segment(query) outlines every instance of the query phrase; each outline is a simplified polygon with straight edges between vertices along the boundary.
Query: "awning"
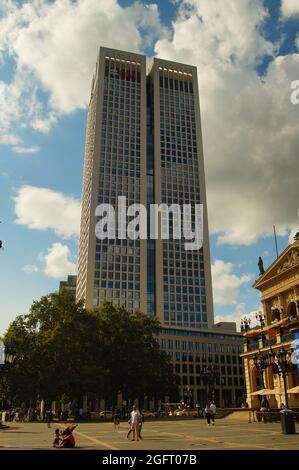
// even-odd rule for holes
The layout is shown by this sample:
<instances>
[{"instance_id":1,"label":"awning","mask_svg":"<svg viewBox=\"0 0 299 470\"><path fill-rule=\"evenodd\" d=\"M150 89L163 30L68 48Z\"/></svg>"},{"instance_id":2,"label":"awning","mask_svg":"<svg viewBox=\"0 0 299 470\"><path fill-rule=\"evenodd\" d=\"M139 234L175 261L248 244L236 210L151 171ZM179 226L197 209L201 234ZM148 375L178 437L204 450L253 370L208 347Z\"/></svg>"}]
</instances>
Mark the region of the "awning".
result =
<instances>
[{"instance_id":1,"label":"awning","mask_svg":"<svg viewBox=\"0 0 299 470\"><path fill-rule=\"evenodd\" d=\"M262 390L258 390L250 394L251 396L256 395L281 395L281 391L277 389L260 389Z\"/></svg>"},{"instance_id":2,"label":"awning","mask_svg":"<svg viewBox=\"0 0 299 470\"><path fill-rule=\"evenodd\" d=\"M290 394L299 394L299 385L297 386L287 390L287 393Z\"/></svg>"}]
</instances>

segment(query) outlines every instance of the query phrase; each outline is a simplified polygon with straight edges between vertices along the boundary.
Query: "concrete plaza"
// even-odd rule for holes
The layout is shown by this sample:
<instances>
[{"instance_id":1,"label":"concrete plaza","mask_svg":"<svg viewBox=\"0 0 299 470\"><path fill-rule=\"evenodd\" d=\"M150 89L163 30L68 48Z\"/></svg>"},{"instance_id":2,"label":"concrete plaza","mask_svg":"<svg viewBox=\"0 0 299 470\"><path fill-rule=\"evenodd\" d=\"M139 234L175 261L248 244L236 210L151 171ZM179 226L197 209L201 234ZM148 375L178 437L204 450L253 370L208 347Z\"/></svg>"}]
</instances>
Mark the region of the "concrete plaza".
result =
<instances>
[{"instance_id":1,"label":"concrete plaza","mask_svg":"<svg viewBox=\"0 0 299 470\"><path fill-rule=\"evenodd\" d=\"M138 442L127 441L128 424L124 422L121 423L119 430L115 430L112 422L86 423L80 423L75 434L78 449L119 450L209 450L213 449L218 450L276 450L299 449L299 434L293 435L282 435L280 423L250 423L235 416L229 417L217 420L215 426L207 426L206 421L202 419L197 419L174 421L146 421L142 432L143 440ZM27 449L51 449L55 427L64 428L63 424L52 423L50 430L45 423L10 423L10 428L0 431L0 450ZM52 449L57 453L61 450ZM297 433L299 429L297 424Z\"/></svg>"}]
</instances>

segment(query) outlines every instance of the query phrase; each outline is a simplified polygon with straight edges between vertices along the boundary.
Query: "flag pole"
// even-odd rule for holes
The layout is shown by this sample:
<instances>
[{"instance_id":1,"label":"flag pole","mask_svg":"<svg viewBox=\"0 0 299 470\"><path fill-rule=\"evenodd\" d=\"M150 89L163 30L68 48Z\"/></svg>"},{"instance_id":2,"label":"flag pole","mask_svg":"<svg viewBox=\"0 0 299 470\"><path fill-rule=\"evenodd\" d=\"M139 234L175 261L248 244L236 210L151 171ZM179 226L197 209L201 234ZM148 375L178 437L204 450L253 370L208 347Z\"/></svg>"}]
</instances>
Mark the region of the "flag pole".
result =
<instances>
[{"instance_id":1,"label":"flag pole","mask_svg":"<svg viewBox=\"0 0 299 470\"><path fill-rule=\"evenodd\" d=\"M273 226L274 234L275 244L277 257L277 259L279 255L278 254L277 238L276 234L276 230L275 225Z\"/></svg>"}]
</instances>

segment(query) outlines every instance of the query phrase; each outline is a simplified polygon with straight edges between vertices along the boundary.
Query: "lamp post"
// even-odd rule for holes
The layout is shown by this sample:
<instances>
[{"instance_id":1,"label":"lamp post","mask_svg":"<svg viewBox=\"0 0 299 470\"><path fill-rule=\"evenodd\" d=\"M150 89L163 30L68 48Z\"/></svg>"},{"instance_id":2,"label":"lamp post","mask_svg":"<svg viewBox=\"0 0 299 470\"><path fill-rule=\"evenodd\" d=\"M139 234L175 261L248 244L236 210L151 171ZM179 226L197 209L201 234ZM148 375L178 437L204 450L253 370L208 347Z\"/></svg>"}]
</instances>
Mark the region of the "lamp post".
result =
<instances>
[{"instance_id":1,"label":"lamp post","mask_svg":"<svg viewBox=\"0 0 299 470\"><path fill-rule=\"evenodd\" d=\"M184 390L184 402L185 400L185 396L186 398L186 402L187 408L190 408L191 404L192 396L192 391L188 385L187 389Z\"/></svg>"},{"instance_id":2,"label":"lamp post","mask_svg":"<svg viewBox=\"0 0 299 470\"><path fill-rule=\"evenodd\" d=\"M213 365L208 365L210 366L205 367L202 372L201 374L204 378L207 385L207 399L209 402L210 398L210 392L212 401L214 401L215 395L215 386L216 378L220 376L219 370L214 367ZM211 385L212 387L212 393L211 390Z\"/></svg>"},{"instance_id":3,"label":"lamp post","mask_svg":"<svg viewBox=\"0 0 299 470\"><path fill-rule=\"evenodd\" d=\"M271 349L269 354L270 362L273 372L277 374L283 378L284 390L286 406L288 408L289 404L288 401L287 386L286 379L288 372L292 370L292 365L289 360L292 354L292 350L287 352L282 346L279 351L275 352Z\"/></svg>"},{"instance_id":4,"label":"lamp post","mask_svg":"<svg viewBox=\"0 0 299 470\"><path fill-rule=\"evenodd\" d=\"M245 317L241 319L241 332L246 332L250 330L251 319L246 317L245 315Z\"/></svg>"},{"instance_id":5,"label":"lamp post","mask_svg":"<svg viewBox=\"0 0 299 470\"><path fill-rule=\"evenodd\" d=\"M14 352L11 346L6 345L6 347L2 341L0 341L0 365L4 366L2 367L4 368L6 364L11 365L15 358L15 356ZM3 428L2 422L2 418L1 416L0 423L0 427L2 426ZM3 400L2 402L2 411L3 409Z\"/></svg>"},{"instance_id":6,"label":"lamp post","mask_svg":"<svg viewBox=\"0 0 299 470\"><path fill-rule=\"evenodd\" d=\"M221 376L220 377L219 383L220 385L220 407L224 407L225 405L223 395L223 387L225 383L225 378Z\"/></svg>"},{"instance_id":7,"label":"lamp post","mask_svg":"<svg viewBox=\"0 0 299 470\"><path fill-rule=\"evenodd\" d=\"M262 329L265 325L265 319L266 319L265 315L262 311L258 311L255 316L257 321L259 321L261 327Z\"/></svg>"},{"instance_id":8,"label":"lamp post","mask_svg":"<svg viewBox=\"0 0 299 470\"><path fill-rule=\"evenodd\" d=\"M255 367L258 369L260 376L261 382L261 386L263 390L265 388L264 381L263 373L266 368L268 367L269 363L268 355L262 354L260 351L254 355L253 359Z\"/></svg>"}]
</instances>

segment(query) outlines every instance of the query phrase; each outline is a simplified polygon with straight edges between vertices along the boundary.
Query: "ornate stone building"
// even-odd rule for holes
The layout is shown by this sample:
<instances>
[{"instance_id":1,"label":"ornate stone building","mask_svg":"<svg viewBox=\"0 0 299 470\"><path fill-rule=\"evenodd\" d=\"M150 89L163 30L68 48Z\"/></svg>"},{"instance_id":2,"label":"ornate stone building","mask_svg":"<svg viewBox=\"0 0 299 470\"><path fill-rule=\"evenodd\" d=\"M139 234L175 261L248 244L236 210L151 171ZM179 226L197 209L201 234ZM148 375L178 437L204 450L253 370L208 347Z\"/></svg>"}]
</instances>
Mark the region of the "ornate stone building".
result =
<instances>
[{"instance_id":1,"label":"ornate stone building","mask_svg":"<svg viewBox=\"0 0 299 470\"><path fill-rule=\"evenodd\" d=\"M246 328L243 358L244 362L247 394L247 401L250 407L260 407L262 398L265 397L271 408L278 408L282 402L293 408L299 407L299 363L298 359L299 345L299 231L292 242L265 272L260 258L259 262L260 276L252 286L260 291L263 310L258 316L261 325L250 329L248 323Z\"/></svg>"}]
</instances>

